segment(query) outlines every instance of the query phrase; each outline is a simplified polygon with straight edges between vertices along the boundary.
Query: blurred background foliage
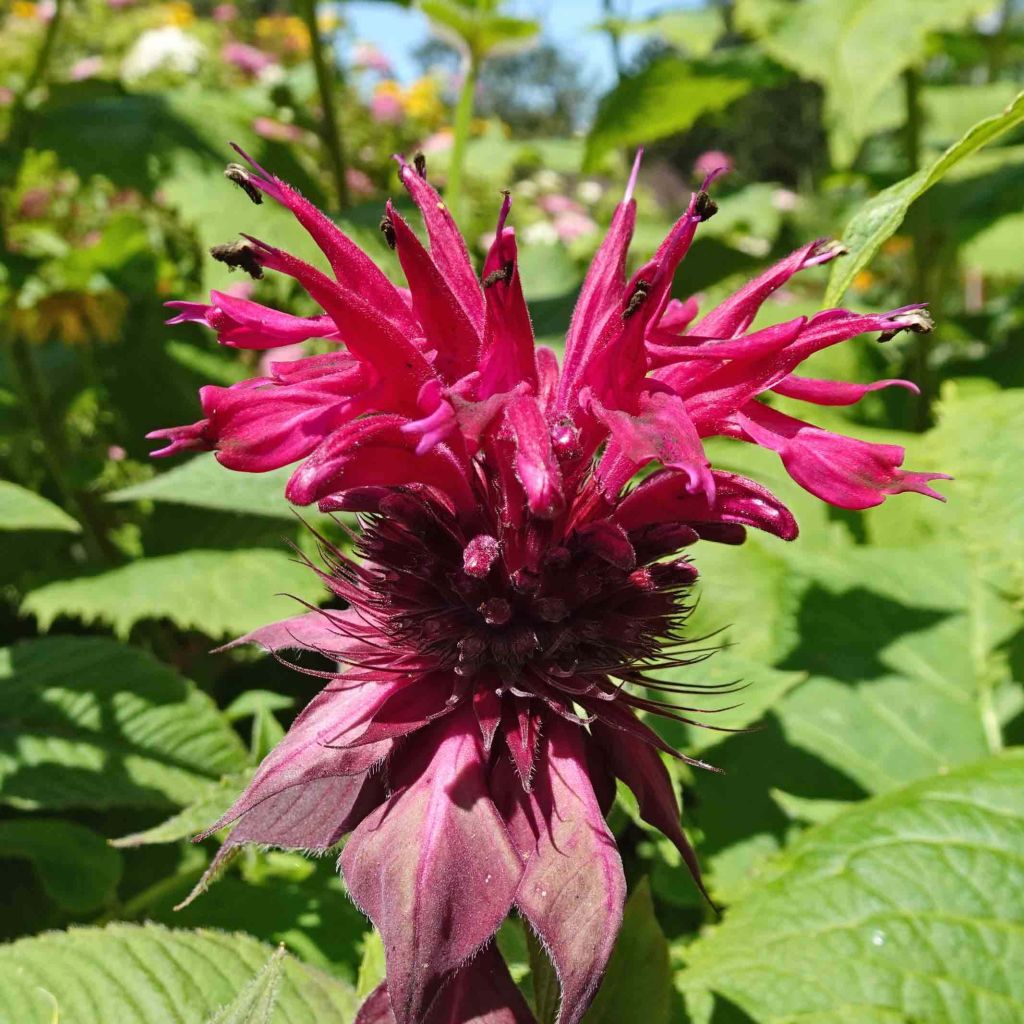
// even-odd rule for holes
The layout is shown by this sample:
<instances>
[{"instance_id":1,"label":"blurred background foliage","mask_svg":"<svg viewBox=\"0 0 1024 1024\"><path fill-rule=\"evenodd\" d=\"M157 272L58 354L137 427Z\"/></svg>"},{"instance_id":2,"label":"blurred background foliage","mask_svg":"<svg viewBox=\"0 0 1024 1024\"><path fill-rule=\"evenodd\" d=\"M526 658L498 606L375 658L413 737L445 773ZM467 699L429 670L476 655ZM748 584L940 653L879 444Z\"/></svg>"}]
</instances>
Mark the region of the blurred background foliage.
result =
<instances>
[{"instance_id":1,"label":"blurred background foliage","mask_svg":"<svg viewBox=\"0 0 1024 1024\"><path fill-rule=\"evenodd\" d=\"M284 475L232 476L208 456L156 466L147 457L146 431L197 418L196 388L254 375L261 353L221 349L194 324L165 328L163 302L220 289L310 314L287 280L237 281L205 251L247 229L315 260L297 224L270 203L256 209L222 177L233 140L326 209L393 275L399 270L376 230L385 197L401 193L390 154L423 152L479 258L490 240L501 189L512 190L526 285L539 341L559 347L581 278L621 192L634 147L645 145L635 259L655 247L707 168L730 168L715 188L720 213L702 228L676 286L707 304L808 237L837 235L852 249L828 278L814 271L774 295L762 319L780 321L834 302L872 311L927 300L939 325L934 334L860 341L816 355L812 373L855 380L909 376L922 393L883 392L825 417L867 438L906 445L913 468L954 473L947 507L906 496L863 514L827 509L794 487L768 453L720 445L714 461L767 482L797 511L804 533L793 545L754 536L739 550L708 545L695 554L703 579L692 629L723 648L691 674L750 683L743 705L713 720L745 734L662 727L671 741L726 770L721 776L673 769L722 922L699 900L672 846L644 826L625 791L611 816L633 889L622 940L588 1022L1021 1022L1024 1013L1024 758L1012 748L1024 743L1024 484L1020 467L1024 432L1024 102L1024 13L1013 0L717 0L631 17L626 0L579 5L579 25L612 69L602 82L543 33L543 6L490 0L426 0L393 16L428 18L435 36L404 61L358 38L343 3L273 0L6 0L0 7L0 699L0 1022L348 1020L382 973L382 952L328 861L248 850L206 895L175 912L218 846L187 839L219 814L318 685L248 651L209 653L218 643L326 595L285 546L310 542L281 495ZM505 953L544 1024L550 967L512 922L500 934Z\"/></svg>"}]
</instances>

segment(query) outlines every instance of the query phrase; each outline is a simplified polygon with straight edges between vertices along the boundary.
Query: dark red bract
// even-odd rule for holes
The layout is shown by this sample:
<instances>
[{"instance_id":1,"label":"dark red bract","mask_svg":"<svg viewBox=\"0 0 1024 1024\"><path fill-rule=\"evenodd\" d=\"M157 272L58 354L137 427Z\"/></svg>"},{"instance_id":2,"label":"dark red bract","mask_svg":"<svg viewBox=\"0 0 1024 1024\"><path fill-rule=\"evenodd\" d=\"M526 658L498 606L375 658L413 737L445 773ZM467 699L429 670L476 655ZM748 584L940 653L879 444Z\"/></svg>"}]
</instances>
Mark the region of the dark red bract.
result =
<instances>
[{"instance_id":1,"label":"dark red bract","mask_svg":"<svg viewBox=\"0 0 1024 1024\"><path fill-rule=\"evenodd\" d=\"M701 439L719 434L774 450L797 483L836 506L863 509L905 489L933 495L930 474L904 472L902 448L844 438L784 414L762 400L772 393L819 404L850 404L875 387L798 377L793 372L811 353L859 334L928 327L919 306L868 316L837 309L750 331L762 302L796 272L834 259L839 247L819 242L804 246L698 320L696 302L669 298L675 271L712 204L701 189L654 257L627 279L625 259L635 220L632 182L582 288L560 365L552 350L535 348L506 201L480 278L440 197L417 171L400 161L402 180L425 217L429 252L389 203L381 230L398 256L410 289L402 292L318 210L266 170L232 168L232 179L287 206L321 246L332 276L256 239L217 249L217 257L251 272L278 271L299 280L325 313L305 320L217 292L211 305L174 302L180 320L204 321L226 345L265 350L313 337L339 344L331 353L273 365L268 377L201 390L204 418L191 426L154 432L170 442L159 454L210 447L228 468L259 472L298 462L286 491L292 502L360 514L354 558L324 541L321 577L347 610L309 612L241 638L274 651L299 648L324 654L326 687L300 715L233 808L209 832L235 822L217 862L243 842L324 851L352 832L339 862L352 897L381 930L387 954L387 983L365 1005L359 1021L417 1024L469 1019L505 1024L532 1019L492 941L500 922L515 908L540 936L563 987L559 1024L577 1024L597 989L621 923L626 882L606 816L619 778L635 793L642 817L673 840L699 885L700 877L662 754L681 758L640 717L646 712L692 721L685 695L729 692L660 674L703 657L681 635L695 569L679 552L699 539L739 544L749 526L792 540L798 529L790 511L762 485L711 467Z\"/></svg>"}]
</instances>

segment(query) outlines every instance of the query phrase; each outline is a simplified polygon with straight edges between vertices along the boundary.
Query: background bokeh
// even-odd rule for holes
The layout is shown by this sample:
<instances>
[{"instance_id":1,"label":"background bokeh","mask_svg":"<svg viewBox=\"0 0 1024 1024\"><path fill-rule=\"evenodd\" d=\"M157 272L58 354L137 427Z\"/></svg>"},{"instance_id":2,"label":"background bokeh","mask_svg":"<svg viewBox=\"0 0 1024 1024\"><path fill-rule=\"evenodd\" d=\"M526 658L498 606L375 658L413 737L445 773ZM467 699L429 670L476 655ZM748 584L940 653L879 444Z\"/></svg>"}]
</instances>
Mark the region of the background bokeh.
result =
<instances>
[{"instance_id":1,"label":"background bokeh","mask_svg":"<svg viewBox=\"0 0 1024 1024\"><path fill-rule=\"evenodd\" d=\"M231 475L206 454L168 464L150 461L145 432L198 419L197 388L254 376L262 354L223 348L199 325L164 326L167 299L203 300L213 287L305 315L315 312L284 277L251 282L209 259L207 249L247 231L317 262L298 224L270 202L256 207L222 175L234 141L333 215L397 281L401 271L376 228L387 196L405 205L390 154L422 152L479 259L491 240L502 188L511 190L525 286L539 341L559 348L582 276L621 193L636 146L645 145L634 260L652 252L708 168L730 169L714 186L720 212L702 227L675 286L708 306L773 259L814 236L842 237L852 252L832 270L810 271L771 298L759 324L839 304L867 311L930 302L935 332L856 341L813 357L810 374L849 380L910 377L921 395L891 389L817 419L867 439L905 445L910 468L953 473L946 506L909 494L863 514L828 509L790 483L772 453L720 443L712 460L768 483L797 512L802 534L793 544L753 536L740 548L704 544L694 556L703 577L691 628L716 653L685 672L712 682L746 681L742 706L708 718L741 734L658 724L673 743L725 770L719 775L671 766L721 920L700 900L672 845L644 826L625 791L611 814L633 894L610 974L585 1024L1024 1022L1024 824L1024 495L1024 99L1024 10L1012 0L724 0L706 3L423 1L418 5L271 0L3 0L0 7L0 940L0 1022L345 1021L382 974L382 952L327 859L246 850L207 893L176 912L218 847L187 839L217 817L319 684L253 652L210 648L327 594L287 547L314 548L281 492L287 474ZM550 967L513 920L500 943L542 1022L553 1022ZM291 954L256 974L278 942Z\"/></svg>"}]
</instances>

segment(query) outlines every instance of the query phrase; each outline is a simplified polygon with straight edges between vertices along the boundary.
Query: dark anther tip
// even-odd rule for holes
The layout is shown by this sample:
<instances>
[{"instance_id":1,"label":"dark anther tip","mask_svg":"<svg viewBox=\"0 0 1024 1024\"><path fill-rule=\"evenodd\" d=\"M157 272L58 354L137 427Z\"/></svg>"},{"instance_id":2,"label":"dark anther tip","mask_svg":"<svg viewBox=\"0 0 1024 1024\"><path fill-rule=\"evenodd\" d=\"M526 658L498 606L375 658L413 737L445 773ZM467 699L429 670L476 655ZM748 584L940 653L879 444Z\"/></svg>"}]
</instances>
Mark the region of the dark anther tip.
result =
<instances>
[{"instance_id":1,"label":"dark anther tip","mask_svg":"<svg viewBox=\"0 0 1024 1024\"><path fill-rule=\"evenodd\" d=\"M259 205L263 202L263 195L252 182L249 172L239 164L230 162L225 169L224 176L242 189L254 204Z\"/></svg>"}]
</instances>

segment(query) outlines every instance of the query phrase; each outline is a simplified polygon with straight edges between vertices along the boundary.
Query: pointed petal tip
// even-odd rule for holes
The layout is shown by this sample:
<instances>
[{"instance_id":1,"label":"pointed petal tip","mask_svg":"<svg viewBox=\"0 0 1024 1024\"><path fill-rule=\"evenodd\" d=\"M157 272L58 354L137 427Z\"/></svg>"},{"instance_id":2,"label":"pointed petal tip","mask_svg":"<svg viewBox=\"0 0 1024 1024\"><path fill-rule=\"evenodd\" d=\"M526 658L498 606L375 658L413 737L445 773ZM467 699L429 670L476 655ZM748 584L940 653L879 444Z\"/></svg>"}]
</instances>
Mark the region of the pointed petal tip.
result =
<instances>
[{"instance_id":1,"label":"pointed petal tip","mask_svg":"<svg viewBox=\"0 0 1024 1024\"><path fill-rule=\"evenodd\" d=\"M635 188L644 152L644 147L639 147L635 156L631 171L623 199L623 203L628 203L633 200Z\"/></svg>"}]
</instances>

